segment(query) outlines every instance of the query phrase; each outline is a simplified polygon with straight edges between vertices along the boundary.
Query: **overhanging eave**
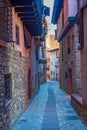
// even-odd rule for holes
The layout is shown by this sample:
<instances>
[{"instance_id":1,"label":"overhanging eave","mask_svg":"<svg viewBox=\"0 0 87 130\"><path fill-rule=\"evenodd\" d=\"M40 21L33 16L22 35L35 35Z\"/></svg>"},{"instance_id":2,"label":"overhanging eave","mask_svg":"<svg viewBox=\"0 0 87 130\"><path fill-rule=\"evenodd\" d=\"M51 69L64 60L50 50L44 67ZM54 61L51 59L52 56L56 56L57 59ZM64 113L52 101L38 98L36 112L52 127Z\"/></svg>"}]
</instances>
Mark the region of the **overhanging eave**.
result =
<instances>
[{"instance_id":1,"label":"overhanging eave","mask_svg":"<svg viewBox=\"0 0 87 130\"><path fill-rule=\"evenodd\" d=\"M40 2L36 0L10 0L10 1L12 5L15 9L15 10L18 14L18 15L21 19L27 28L28 30L32 30L33 25L36 29L35 31L33 27L33 31L35 32L32 32L34 36L34 33L36 35L41 34L42 30L42 25L41 27L42 19L42 15L40 11L40 6L39 8L37 2Z\"/></svg>"}]
</instances>

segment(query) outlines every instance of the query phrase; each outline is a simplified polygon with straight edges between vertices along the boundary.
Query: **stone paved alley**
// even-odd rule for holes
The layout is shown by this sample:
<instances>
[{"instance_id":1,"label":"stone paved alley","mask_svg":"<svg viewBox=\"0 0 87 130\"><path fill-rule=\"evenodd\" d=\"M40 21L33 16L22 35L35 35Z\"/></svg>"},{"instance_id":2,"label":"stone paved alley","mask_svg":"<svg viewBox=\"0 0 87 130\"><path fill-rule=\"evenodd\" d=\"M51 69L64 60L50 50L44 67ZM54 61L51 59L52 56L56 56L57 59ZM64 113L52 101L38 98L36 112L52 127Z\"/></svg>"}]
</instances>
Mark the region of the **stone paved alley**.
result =
<instances>
[{"instance_id":1,"label":"stone paved alley","mask_svg":"<svg viewBox=\"0 0 87 130\"><path fill-rule=\"evenodd\" d=\"M82 122L79 118L74 110L71 106L70 101L70 97L63 91L59 88L59 84L56 82L48 82L45 84L41 85L40 90L36 97L34 99L29 106L29 107L17 121L14 125L11 130L87 130L87 128Z\"/></svg>"}]
</instances>

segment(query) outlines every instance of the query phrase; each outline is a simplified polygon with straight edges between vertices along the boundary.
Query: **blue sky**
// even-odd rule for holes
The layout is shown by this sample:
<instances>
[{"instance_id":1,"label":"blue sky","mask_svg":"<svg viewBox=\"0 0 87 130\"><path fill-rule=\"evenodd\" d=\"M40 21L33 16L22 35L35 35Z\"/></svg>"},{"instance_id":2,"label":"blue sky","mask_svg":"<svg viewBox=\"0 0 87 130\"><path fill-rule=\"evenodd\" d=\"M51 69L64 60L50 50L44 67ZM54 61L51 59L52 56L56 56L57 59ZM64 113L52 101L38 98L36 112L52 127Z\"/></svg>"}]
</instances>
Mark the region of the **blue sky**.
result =
<instances>
[{"instance_id":1,"label":"blue sky","mask_svg":"<svg viewBox=\"0 0 87 130\"><path fill-rule=\"evenodd\" d=\"M44 4L50 7L50 17L46 17L46 18L48 22L48 34L54 34L55 27L52 23L51 25L51 20L52 16L53 6L54 0L44 0Z\"/></svg>"}]
</instances>

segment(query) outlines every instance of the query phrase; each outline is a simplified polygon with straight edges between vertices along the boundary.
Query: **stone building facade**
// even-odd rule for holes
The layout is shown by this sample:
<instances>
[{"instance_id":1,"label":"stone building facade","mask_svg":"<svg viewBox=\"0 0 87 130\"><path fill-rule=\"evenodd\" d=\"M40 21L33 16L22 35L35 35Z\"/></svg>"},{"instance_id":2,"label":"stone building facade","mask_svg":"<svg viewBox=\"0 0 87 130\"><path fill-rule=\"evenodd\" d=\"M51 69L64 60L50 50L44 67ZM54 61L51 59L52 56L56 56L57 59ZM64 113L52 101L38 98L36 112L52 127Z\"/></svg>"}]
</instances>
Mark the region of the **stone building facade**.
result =
<instances>
[{"instance_id":1,"label":"stone building facade","mask_svg":"<svg viewBox=\"0 0 87 130\"><path fill-rule=\"evenodd\" d=\"M87 69L87 59L86 61L87 57L86 59L87 55L87 35L86 37L87 29L87 1L83 0L85 1L81 1L80 5L81 11L80 9L81 13L81 16L82 14L81 19L82 20L80 24L80 30L81 28L80 33L80 39L81 37L80 41L80 45L81 49L80 47L81 57L81 66L82 68L81 67L82 77L82 90L83 94L82 92L83 97L83 101L86 106L87 106L87 96L86 92L87 88L86 86L87 82L87 73L86 75ZM83 35L82 33L83 31Z\"/></svg>"},{"instance_id":2,"label":"stone building facade","mask_svg":"<svg viewBox=\"0 0 87 130\"><path fill-rule=\"evenodd\" d=\"M60 42L60 68L61 69L60 72L60 76L61 88L67 92L69 94L73 94L73 93L77 94L82 95L81 88L81 66L80 51L78 49L79 43L79 39L78 28L76 24L72 26L72 27L66 35Z\"/></svg>"},{"instance_id":3,"label":"stone building facade","mask_svg":"<svg viewBox=\"0 0 87 130\"><path fill-rule=\"evenodd\" d=\"M57 81L59 80L59 65L60 67L59 58L60 58L59 55L59 48L54 48L56 49L49 50L50 54L50 80Z\"/></svg>"},{"instance_id":4,"label":"stone building facade","mask_svg":"<svg viewBox=\"0 0 87 130\"><path fill-rule=\"evenodd\" d=\"M87 21L87 1L85 0L77 0L79 1L71 0L66 0L62 1L58 0L59 1L55 0L54 4L54 8L52 21L55 25L57 22L57 31L58 29L57 37L59 42L60 40L60 60L61 58L60 65L60 78L61 88L71 95L71 101L72 105L80 116L82 120L86 123L87 123L87 96L86 92L87 88L86 81L86 68L87 70L86 61L86 44L87 39L86 37L87 27L86 29ZM59 10L55 11L55 9L56 8Z\"/></svg>"},{"instance_id":5,"label":"stone building facade","mask_svg":"<svg viewBox=\"0 0 87 130\"><path fill-rule=\"evenodd\" d=\"M65 90L68 94L73 94L73 93L81 95L81 68L80 55L80 51L78 50L79 44L79 29L77 24L76 23L77 6L77 2L74 0L75 1L70 0L67 0L63 1L58 1L60 5L54 4L56 6L60 6L56 8L59 8L57 16L54 10L53 15L53 23L57 22L57 28L58 32L57 34L57 38L60 43L60 76L61 88ZM71 7L72 5L72 9ZM54 8L55 10L55 7Z\"/></svg>"},{"instance_id":6,"label":"stone building facade","mask_svg":"<svg viewBox=\"0 0 87 130\"><path fill-rule=\"evenodd\" d=\"M60 79L58 77L60 76L57 76L57 74L60 75L58 74L59 72L57 67L60 67L58 66L59 62L59 55L58 57L59 53L59 49L58 51L59 47L59 43L58 43L54 34L51 34L46 36L46 40L47 54L47 77L48 81L51 80L56 79L54 80L58 79L56 80ZM56 78L52 78L53 76L51 75L56 75L54 77ZM55 53L52 55L50 54ZM55 70L56 72L57 73L54 72ZM55 59L55 63L54 61ZM54 71L51 71L52 70ZM54 73L56 74L53 74Z\"/></svg>"},{"instance_id":7,"label":"stone building facade","mask_svg":"<svg viewBox=\"0 0 87 130\"><path fill-rule=\"evenodd\" d=\"M38 46L39 48L39 39L37 38L38 40L35 38L41 35L41 26L38 26L38 29L36 23L34 22L31 23L32 25L30 26L30 25L26 26L26 22L27 20L22 18L26 16L26 11L24 11L23 17L19 12L21 3L22 5L23 3L17 1L5 0L0 0L0 130L9 130L10 128L20 115L25 111L29 104L29 99L33 98L37 92L39 88L39 75L38 77L39 69L39 59L38 61L36 57ZM33 12L32 16L34 17L38 12ZM28 20L30 24L31 19L31 18L29 15ZM13 7L18 4L19 8ZM30 5L30 2L26 0L25 5L27 1ZM37 21L38 25L41 21ZM41 18L40 14L37 16ZM38 7L36 5L34 8ZM30 9L29 12L30 10L32 14L32 12ZM33 8L32 5L31 8Z\"/></svg>"},{"instance_id":8,"label":"stone building facade","mask_svg":"<svg viewBox=\"0 0 87 130\"><path fill-rule=\"evenodd\" d=\"M0 36L1 40L0 41L0 129L3 130L8 130L9 128L13 123L20 115L26 108L28 105L28 79L29 61L29 49L26 49L25 51L25 46L23 42L24 39L23 38L17 43L16 35L15 34L16 30L14 27L15 24L20 23L20 25L19 27L22 32L21 31L21 35L23 35L23 31L22 30L23 26L22 23L19 18L18 18L13 10L11 10L9 1L8 0L7 5L5 5L4 1L1 1L2 3L0 7L1 11L1 18L3 21L3 23L0 19L0 27L1 25ZM5 12L4 11L5 6L9 7L5 9L7 9L7 16L4 15ZM16 17L16 21L13 24L8 22L10 21L11 23L12 18L12 16L14 20ZM10 9L9 13L10 13L8 17L8 9ZM5 21L8 20L5 18L10 18L9 21ZM13 41L14 37L15 38L15 42L10 42ZM14 30L14 33L11 32ZM23 46L20 45L23 43ZM13 30L10 30L11 29Z\"/></svg>"},{"instance_id":9,"label":"stone building facade","mask_svg":"<svg viewBox=\"0 0 87 130\"><path fill-rule=\"evenodd\" d=\"M80 43L79 47L78 49L80 50L81 58L81 73L82 77L81 75L82 83L82 97L79 97L79 98L75 96L72 96L72 104L75 109L85 123L87 124L87 93L86 95L87 87L87 76L86 72L87 68L87 59L86 61L87 57L86 59L87 55L87 35L86 37L87 29L87 1L85 0L80 0L78 6L79 4L78 9L78 16L77 14L78 18L77 16L79 23L78 23L80 30L79 28Z\"/></svg>"},{"instance_id":10,"label":"stone building facade","mask_svg":"<svg viewBox=\"0 0 87 130\"><path fill-rule=\"evenodd\" d=\"M0 60L1 58L0 67L0 72L1 70L0 77L0 84L1 88L0 90L2 97L0 98L1 102L0 111L1 116L0 117L0 122L2 119L3 125L1 123L0 129L3 130L5 129L8 130L10 125L15 121L26 108L28 105L28 77L29 63L29 59L21 56L20 53L20 52L15 51L14 48L13 43L4 43L9 45L6 47L1 46L0 49Z\"/></svg>"}]
</instances>

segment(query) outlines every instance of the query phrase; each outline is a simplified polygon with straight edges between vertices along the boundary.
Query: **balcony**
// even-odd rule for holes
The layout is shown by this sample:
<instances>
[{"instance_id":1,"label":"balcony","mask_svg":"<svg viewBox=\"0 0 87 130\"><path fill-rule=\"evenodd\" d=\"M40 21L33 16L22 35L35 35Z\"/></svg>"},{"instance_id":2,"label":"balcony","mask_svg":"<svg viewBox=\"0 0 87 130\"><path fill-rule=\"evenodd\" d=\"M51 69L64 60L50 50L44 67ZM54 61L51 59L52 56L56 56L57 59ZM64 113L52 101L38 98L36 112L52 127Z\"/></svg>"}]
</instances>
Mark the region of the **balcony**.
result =
<instances>
[{"instance_id":1,"label":"balcony","mask_svg":"<svg viewBox=\"0 0 87 130\"><path fill-rule=\"evenodd\" d=\"M54 3L53 13L52 18L52 23L54 24L58 24L58 32L57 37L58 35L58 41L60 41L65 35L68 31L73 25L76 21L77 7L77 1L75 0L55 0Z\"/></svg>"},{"instance_id":2,"label":"balcony","mask_svg":"<svg viewBox=\"0 0 87 130\"><path fill-rule=\"evenodd\" d=\"M57 24L60 13L61 9L63 6L63 0L55 0L54 3L53 11L52 18L52 22L53 24Z\"/></svg>"},{"instance_id":3,"label":"balcony","mask_svg":"<svg viewBox=\"0 0 87 130\"><path fill-rule=\"evenodd\" d=\"M77 9L77 4L76 0L71 1L73 0L65 0L63 4L64 5L60 12L60 15L58 19L58 41L61 41L65 35L70 29L76 21Z\"/></svg>"},{"instance_id":4,"label":"balcony","mask_svg":"<svg viewBox=\"0 0 87 130\"><path fill-rule=\"evenodd\" d=\"M24 24L31 34L33 36L37 36L41 35L42 31L42 15L41 11L42 13L41 9L42 5L41 6L42 2L41 1L35 0L25 0L27 1L23 0L10 0L10 1L12 5L15 9L15 10L18 14L18 15L22 20Z\"/></svg>"},{"instance_id":5,"label":"balcony","mask_svg":"<svg viewBox=\"0 0 87 130\"><path fill-rule=\"evenodd\" d=\"M76 21L76 17L69 17L66 22L63 29L59 32L61 33L58 33L58 41L61 41L62 39L70 29Z\"/></svg>"}]
</instances>

